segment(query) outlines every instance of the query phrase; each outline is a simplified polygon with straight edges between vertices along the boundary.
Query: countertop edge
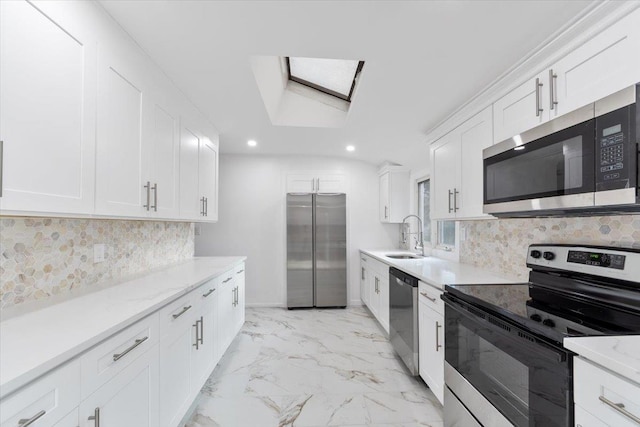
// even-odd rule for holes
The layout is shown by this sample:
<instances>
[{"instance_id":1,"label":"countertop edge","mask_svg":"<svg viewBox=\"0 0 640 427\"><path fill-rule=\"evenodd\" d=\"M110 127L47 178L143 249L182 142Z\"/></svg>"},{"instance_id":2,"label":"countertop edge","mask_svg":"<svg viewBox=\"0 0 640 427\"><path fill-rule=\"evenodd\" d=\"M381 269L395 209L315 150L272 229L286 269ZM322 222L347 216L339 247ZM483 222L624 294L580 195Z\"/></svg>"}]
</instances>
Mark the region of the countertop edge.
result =
<instances>
[{"instance_id":1,"label":"countertop edge","mask_svg":"<svg viewBox=\"0 0 640 427\"><path fill-rule=\"evenodd\" d=\"M231 256L229 257L194 257L191 261L219 258L229 258L229 263L222 267L217 268L211 273L198 278L195 282L191 282L179 290L159 301L114 324L88 339L62 353L57 355L34 367L0 384L0 399L3 399L15 391L85 352L116 333L135 323L200 286L205 282L214 278L247 260L247 256ZM126 286L141 278L139 277L131 281L126 281L102 290L108 290L122 286ZM177 266L172 266L159 271L154 271L151 275L168 271ZM7 320L19 321L21 317L15 317ZM84 298L88 295L83 295L73 299L76 300ZM58 303L62 305L68 301ZM27 316L35 312L24 315Z\"/></svg>"}]
</instances>

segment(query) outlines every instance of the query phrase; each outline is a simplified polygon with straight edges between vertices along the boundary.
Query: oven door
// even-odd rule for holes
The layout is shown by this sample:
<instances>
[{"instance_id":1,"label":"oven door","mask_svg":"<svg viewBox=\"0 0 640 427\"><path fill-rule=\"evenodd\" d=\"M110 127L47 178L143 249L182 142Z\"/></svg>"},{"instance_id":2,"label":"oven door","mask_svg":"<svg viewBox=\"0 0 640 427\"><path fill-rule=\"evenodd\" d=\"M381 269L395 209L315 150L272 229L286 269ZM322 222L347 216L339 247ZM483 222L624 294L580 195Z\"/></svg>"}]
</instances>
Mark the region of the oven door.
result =
<instances>
[{"instance_id":1,"label":"oven door","mask_svg":"<svg viewBox=\"0 0 640 427\"><path fill-rule=\"evenodd\" d=\"M594 206L595 180L595 119L592 118L558 131L554 130L555 121L508 140L484 150L484 212L493 214L587 207ZM548 125L550 129L540 129ZM553 132L548 135L543 132Z\"/></svg>"},{"instance_id":2,"label":"oven door","mask_svg":"<svg viewBox=\"0 0 640 427\"><path fill-rule=\"evenodd\" d=\"M449 294L445 294L445 358L447 363L469 383L512 424L518 427L544 426L549 427L567 427L573 424L572 362L571 353L562 348L543 341L529 332L488 313ZM483 414L473 414L478 420L483 420ZM455 384L447 384L455 394ZM461 393L457 393L459 399L464 399Z\"/></svg>"}]
</instances>

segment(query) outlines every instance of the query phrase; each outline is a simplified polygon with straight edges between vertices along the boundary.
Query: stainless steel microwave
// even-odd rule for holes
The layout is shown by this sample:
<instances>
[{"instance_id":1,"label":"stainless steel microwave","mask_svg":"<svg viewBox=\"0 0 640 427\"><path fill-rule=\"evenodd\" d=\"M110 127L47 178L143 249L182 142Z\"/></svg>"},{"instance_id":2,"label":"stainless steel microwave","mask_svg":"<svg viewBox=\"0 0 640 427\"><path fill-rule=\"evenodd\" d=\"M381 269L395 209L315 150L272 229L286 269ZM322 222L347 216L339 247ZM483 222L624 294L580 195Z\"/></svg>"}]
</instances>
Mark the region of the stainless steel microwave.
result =
<instances>
[{"instance_id":1,"label":"stainless steel microwave","mask_svg":"<svg viewBox=\"0 0 640 427\"><path fill-rule=\"evenodd\" d=\"M639 161L638 139L640 132L640 83L483 150L484 194L484 212L496 216L515 217L567 215L586 215L602 213L640 212L638 193L639 181L638 167Z\"/></svg>"}]
</instances>

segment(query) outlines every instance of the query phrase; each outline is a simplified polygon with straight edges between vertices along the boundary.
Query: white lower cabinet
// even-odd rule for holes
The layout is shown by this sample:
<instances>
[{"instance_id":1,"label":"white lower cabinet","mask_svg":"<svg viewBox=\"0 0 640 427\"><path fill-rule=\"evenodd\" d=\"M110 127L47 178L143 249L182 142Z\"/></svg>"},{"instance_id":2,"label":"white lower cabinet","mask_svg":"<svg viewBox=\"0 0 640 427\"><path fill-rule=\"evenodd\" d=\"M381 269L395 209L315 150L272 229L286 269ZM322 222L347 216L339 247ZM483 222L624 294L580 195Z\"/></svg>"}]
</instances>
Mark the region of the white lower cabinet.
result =
<instances>
[{"instance_id":1,"label":"white lower cabinet","mask_svg":"<svg viewBox=\"0 0 640 427\"><path fill-rule=\"evenodd\" d=\"M640 384L635 383L607 370L580 357L574 357L574 400L576 408L581 407L580 411L576 411L575 424L583 427L592 426L627 427L638 426L640 417Z\"/></svg>"},{"instance_id":2,"label":"white lower cabinet","mask_svg":"<svg viewBox=\"0 0 640 427\"><path fill-rule=\"evenodd\" d=\"M75 408L73 411L68 414L62 419L55 424L54 427L77 427L80 425L79 418L79 408Z\"/></svg>"},{"instance_id":3,"label":"white lower cabinet","mask_svg":"<svg viewBox=\"0 0 640 427\"><path fill-rule=\"evenodd\" d=\"M442 292L420 281L419 287L419 372L421 377L427 384L437 398L442 404L444 401L444 316L442 300L440 298Z\"/></svg>"},{"instance_id":4,"label":"white lower cabinet","mask_svg":"<svg viewBox=\"0 0 640 427\"><path fill-rule=\"evenodd\" d=\"M361 254L361 299L365 304L387 333L389 333L389 266L385 263L378 261L367 255Z\"/></svg>"},{"instance_id":5,"label":"white lower cabinet","mask_svg":"<svg viewBox=\"0 0 640 427\"><path fill-rule=\"evenodd\" d=\"M0 427L11 427L23 425L32 420L34 425L39 427L52 426L79 404L80 400L80 364L77 359L51 372L6 398L0 401Z\"/></svg>"},{"instance_id":6,"label":"white lower cabinet","mask_svg":"<svg viewBox=\"0 0 640 427\"><path fill-rule=\"evenodd\" d=\"M201 299L201 306L199 317L196 317L194 325L194 345L192 346L191 381L193 386L190 388L199 390L206 381L219 359L218 318L218 312L217 308L218 302L218 284L216 278L206 283L197 290L197 297Z\"/></svg>"},{"instance_id":7,"label":"white lower cabinet","mask_svg":"<svg viewBox=\"0 0 640 427\"><path fill-rule=\"evenodd\" d=\"M159 371L159 363L158 344L136 359L123 370L81 403L80 408L80 427L121 427L125 426L148 427L154 427L159 424L158 397L160 372Z\"/></svg>"}]
</instances>

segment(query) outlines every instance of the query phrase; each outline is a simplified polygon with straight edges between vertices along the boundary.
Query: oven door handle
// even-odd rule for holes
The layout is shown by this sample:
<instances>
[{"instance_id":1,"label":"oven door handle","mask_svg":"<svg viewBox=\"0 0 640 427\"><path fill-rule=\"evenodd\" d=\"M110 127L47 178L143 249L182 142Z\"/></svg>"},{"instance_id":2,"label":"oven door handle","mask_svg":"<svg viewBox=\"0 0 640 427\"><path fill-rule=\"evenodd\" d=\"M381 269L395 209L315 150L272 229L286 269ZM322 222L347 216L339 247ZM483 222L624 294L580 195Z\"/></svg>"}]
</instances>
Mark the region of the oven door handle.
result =
<instances>
[{"instance_id":1,"label":"oven door handle","mask_svg":"<svg viewBox=\"0 0 640 427\"><path fill-rule=\"evenodd\" d=\"M443 298L446 306L452 309L461 315L476 323L481 322L482 325L491 331L515 341L528 343L529 347L542 347L546 351L537 351L538 355L554 360L560 363L567 361L567 355L571 353L567 350L563 351L535 338L532 334L508 322L506 322L488 313L484 313L487 317L483 319L464 309L466 303L463 302L453 301L449 295L445 294ZM498 325L488 321L489 317L491 317L500 324L506 324L511 330L515 330L517 333L508 332ZM530 339L535 339L534 343ZM481 310L480 309L473 307L477 310Z\"/></svg>"}]
</instances>

